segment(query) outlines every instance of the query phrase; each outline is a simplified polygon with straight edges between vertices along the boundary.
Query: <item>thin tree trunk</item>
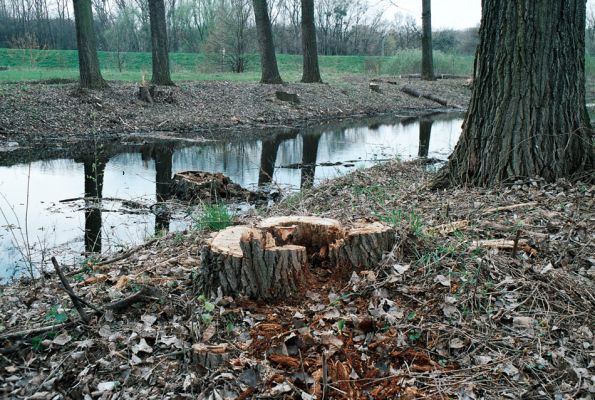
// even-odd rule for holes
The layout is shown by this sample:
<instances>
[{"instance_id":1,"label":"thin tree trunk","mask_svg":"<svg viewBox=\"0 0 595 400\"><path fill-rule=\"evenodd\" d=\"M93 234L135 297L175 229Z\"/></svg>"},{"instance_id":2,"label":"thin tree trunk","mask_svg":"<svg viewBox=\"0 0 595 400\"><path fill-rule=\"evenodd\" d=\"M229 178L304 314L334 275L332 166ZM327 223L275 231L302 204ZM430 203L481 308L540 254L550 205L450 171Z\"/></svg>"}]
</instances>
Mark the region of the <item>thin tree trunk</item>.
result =
<instances>
[{"instance_id":1,"label":"thin tree trunk","mask_svg":"<svg viewBox=\"0 0 595 400\"><path fill-rule=\"evenodd\" d=\"M422 0L422 68L421 75L423 80L433 80L434 77L432 46L432 35L431 12L431 0Z\"/></svg>"},{"instance_id":2,"label":"thin tree trunk","mask_svg":"<svg viewBox=\"0 0 595 400\"><path fill-rule=\"evenodd\" d=\"M485 186L520 178L541 177L548 181L582 175L591 179L594 166L593 135L585 105L585 0L484 0L480 37L472 96L460 139L446 167L432 185L436 188L457 184L467 184Z\"/></svg>"},{"instance_id":3,"label":"thin tree trunk","mask_svg":"<svg viewBox=\"0 0 595 400\"><path fill-rule=\"evenodd\" d=\"M301 81L305 83L322 83L319 69L315 22L314 17L314 7L313 0L301 0L302 14L301 22L302 38L303 62L303 76Z\"/></svg>"},{"instance_id":4,"label":"thin tree trunk","mask_svg":"<svg viewBox=\"0 0 595 400\"><path fill-rule=\"evenodd\" d=\"M98 88L103 88L107 86L101 74L99 64L96 47L96 41L93 22L92 5L90 0L73 0L75 19L77 42L79 63L80 79L80 87L87 88L93 89Z\"/></svg>"},{"instance_id":5,"label":"thin tree trunk","mask_svg":"<svg viewBox=\"0 0 595 400\"><path fill-rule=\"evenodd\" d=\"M253 0L253 6L254 10L258 41L261 55L261 69L262 67L261 83L272 84L278 84L282 82L278 69L275 52L271 23L268 13L268 9L266 0Z\"/></svg>"},{"instance_id":6,"label":"thin tree trunk","mask_svg":"<svg viewBox=\"0 0 595 400\"><path fill-rule=\"evenodd\" d=\"M173 86L174 84L170 76L169 61L167 39L167 31L165 17L165 11L164 0L149 0L149 12L151 33L152 51L152 84L161 85Z\"/></svg>"}]
</instances>

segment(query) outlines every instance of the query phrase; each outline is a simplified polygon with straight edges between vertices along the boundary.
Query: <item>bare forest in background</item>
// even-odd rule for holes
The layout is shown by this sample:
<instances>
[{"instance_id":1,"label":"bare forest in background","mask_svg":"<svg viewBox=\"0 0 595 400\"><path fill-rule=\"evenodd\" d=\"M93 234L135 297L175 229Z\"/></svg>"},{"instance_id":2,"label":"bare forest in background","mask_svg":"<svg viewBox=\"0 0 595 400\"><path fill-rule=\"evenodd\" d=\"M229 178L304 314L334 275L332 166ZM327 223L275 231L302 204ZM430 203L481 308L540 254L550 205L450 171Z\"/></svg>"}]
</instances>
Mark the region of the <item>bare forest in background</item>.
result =
<instances>
[{"instance_id":1,"label":"bare forest in background","mask_svg":"<svg viewBox=\"0 0 595 400\"><path fill-rule=\"evenodd\" d=\"M244 70L248 54L257 53L256 33L251 0L165 0L169 52L206 53L215 61L223 61L231 71L240 72ZM403 49L417 49L421 47L421 27L413 17L399 14L389 20L382 12L370 10L367 2L360 0L320 0L315 2L315 18L319 55L349 55L390 56ZM0 48L53 49L76 49L76 37L71 0L0 0ZM94 19L98 50L120 52L151 52L151 40L148 2L144 0L93 0ZM301 0L270 0L268 4L276 50L285 54L301 54ZM435 32L433 38L434 50L463 54L473 54L478 42L477 28L462 30L443 30Z\"/></svg>"}]
</instances>

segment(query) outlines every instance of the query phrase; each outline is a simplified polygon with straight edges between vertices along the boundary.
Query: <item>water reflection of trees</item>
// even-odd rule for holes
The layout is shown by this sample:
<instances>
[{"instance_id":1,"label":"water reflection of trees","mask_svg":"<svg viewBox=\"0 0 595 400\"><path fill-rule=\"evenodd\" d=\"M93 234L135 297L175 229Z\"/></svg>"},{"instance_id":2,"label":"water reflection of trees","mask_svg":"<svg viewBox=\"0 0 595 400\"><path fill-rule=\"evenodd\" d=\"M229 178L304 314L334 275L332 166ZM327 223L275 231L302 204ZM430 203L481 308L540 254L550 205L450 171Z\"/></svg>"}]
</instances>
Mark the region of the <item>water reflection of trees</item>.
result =
<instances>
[{"instance_id":1,"label":"water reflection of trees","mask_svg":"<svg viewBox=\"0 0 595 400\"><path fill-rule=\"evenodd\" d=\"M319 142L320 142L321 135L306 135L302 135L302 145L303 143L302 158L301 183L301 188L308 188L313 186L315 174Z\"/></svg>"},{"instance_id":2,"label":"water reflection of trees","mask_svg":"<svg viewBox=\"0 0 595 400\"><path fill-rule=\"evenodd\" d=\"M102 205L103 187L105 168L108 161L106 157L99 155L94 156L83 159L84 173L85 220L84 239L85 253L101 253L102 249L102 213L101 209Z\"/></svg>"},{"instance_id":3,"label":"water reflection of trees","mask_svg":"<svg viewBox=\"0 0 595 400\"><path fill-rule=\"evenodd\" d=\"M261 187L271 184L274 173L277 158L279 151L280 145L284 142L295 138L299 131L297 130L293 130L288 132L276 135L272 138L262 141L261 148L260 164L258 182L258 186Z\"/></svg>"},{"instance_id":4,"label":"water reflection of trees","mask_svg":"<svg viewBox=\"0 0 595 400\"><path fill-rule=\"evenodd\" d=\"M422 117L419 122L419 144L418 157L425 158L429 155L429 149L433 119L425 117Z\"/></svg>"}]
</instances>

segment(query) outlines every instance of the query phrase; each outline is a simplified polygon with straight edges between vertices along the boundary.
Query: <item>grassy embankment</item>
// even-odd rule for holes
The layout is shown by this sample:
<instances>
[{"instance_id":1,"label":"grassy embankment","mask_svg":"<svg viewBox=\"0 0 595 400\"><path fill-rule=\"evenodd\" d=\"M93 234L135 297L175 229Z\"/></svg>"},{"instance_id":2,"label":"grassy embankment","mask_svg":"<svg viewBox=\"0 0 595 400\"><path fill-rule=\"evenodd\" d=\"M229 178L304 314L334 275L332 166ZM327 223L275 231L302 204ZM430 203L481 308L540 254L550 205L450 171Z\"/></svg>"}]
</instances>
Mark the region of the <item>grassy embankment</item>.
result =
<instances>
[{"instance_id":1,"label":"grassy embankment","mask_svg":"<svg viewBox=\"0 0 595 400\"><path fill-rule=\"evenodd\" d=\"M9 68L0 72L0 81L23 81L57 79L78 79L78 65L77 52L72 50L40 50L18 49L0 49L0 65ZM324 81L331 81L339 77L351 74L363 74L368 75L417 73L420 68L421 56L419 51L403 51L397 55L389 57L339 56L321 56L320 61ZM260 77L260 68L258 56L251 56L246 72L239 74L228 72L219 72L217 67L202 54L182 53L172 53L170 57L173 80L213 80L258 81ZM143 75L148 79L151 74L151 53L126 53L100 52L99 57L103 75L107 80L141 81ZM466 75L470 75L473 67L473 57L435 52L435 73ZM299 80L301 76L302 62L301 56L280 54L278 58L279 68L284 79L290 82Z\"/></svg>"}]
</instances>

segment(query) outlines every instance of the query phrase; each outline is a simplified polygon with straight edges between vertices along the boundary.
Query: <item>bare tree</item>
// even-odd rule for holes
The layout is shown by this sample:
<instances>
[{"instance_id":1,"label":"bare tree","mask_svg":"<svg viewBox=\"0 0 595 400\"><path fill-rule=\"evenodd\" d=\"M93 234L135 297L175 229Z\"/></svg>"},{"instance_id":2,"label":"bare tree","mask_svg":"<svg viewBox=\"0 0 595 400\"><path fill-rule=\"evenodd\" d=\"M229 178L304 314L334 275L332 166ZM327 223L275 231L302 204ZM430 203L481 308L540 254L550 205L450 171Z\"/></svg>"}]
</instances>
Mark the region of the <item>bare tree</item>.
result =
<instances>
[{"instance_id":1,"label":"bare tree","mask_svg":"<svg viewBox=\"0 0 595 400\"><path fill-rule=\"evenodd\" d=\"M91 0L73 0L77 38L80 79L80 85L84 88L103 88L107 86L100 72L99 64L96 47L96 42L93 21L93 17Z\"/></svg>"},{"instance_id":2,"label":"bare tree","mask_svg":"<svg viewBox=\"0 0 595 400\"><path fill-rule=\"evenodd\" d=\"M318 59L317 41L316 36L316 30L314 22L314 0L301 0L302 12L302 20L301 24L302 28L303 69L302 83L321 83L322 81L320 74Z\"/></svg>"},{"instance_id":3,"label":"bare tree","mask_svg":"<svg viewBox=\"0 0 595 400\"><path fill-rule=\"evenodd\" d=\"M432 39L431 9L431 0L422 0L422 68L421 75L423 80L433 80L434 78Z\"/></svg>"},{"instance_id":4,"label":"bare tree","mask_svg":"<svg viewBox=\"0 0 595 400\"><path fill-rule=\"evenodd\" d=\"M257 34L261 57L261 83L272 84L282 83L277 64L271 24L266 0L253 0L253 6L254 10Z\"/></svg>"},{"instance_id":5,"label":"bare tree","mask_svg":"<svg viewBox=\"0 0 595 400\"><path fill-rule=\"evenodd\" d=\"M161 85L173 86L174 84L170 77L169 60L167 40L167 32L165 16L165 9L164 0L149 0L149 8L151 29L152 47L152 84Z\"/></svg>"}]
</instances>

